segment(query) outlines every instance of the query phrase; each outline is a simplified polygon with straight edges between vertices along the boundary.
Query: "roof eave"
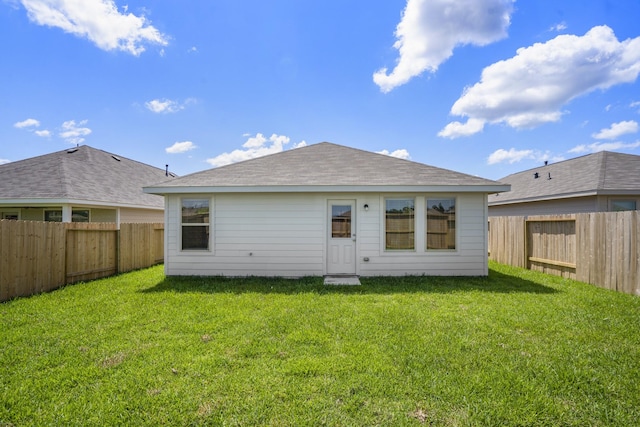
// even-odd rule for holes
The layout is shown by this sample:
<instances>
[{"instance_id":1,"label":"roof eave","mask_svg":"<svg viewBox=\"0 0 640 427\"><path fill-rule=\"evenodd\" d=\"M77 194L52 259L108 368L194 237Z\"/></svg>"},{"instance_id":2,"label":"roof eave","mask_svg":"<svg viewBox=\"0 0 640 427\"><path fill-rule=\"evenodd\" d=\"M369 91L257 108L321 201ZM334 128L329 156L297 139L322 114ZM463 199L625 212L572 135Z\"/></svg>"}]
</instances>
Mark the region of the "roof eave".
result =
<instances>
[{"instance_id":1,"label":"roof eave","mask_svg":"<svg viewBox=\"0 0 640 427\"><path fill-rule=\"evenodd\" d=\"M451 192L480 193L495 193L509 191L511 186L502 184L498 185L486 184L484 185L374 185L320 185L314 186L310 185L304 186L287 185L261 186L184 186L176 187L172 186L162 187L163 186L144 187L143 192L150 194L162 195L169 194L191 194L214 193L334 193L374 193L387 192L400 193Z\"/></svg>"},{"instance_id":2,"label":"roof eave","mask_svg":"<svg viewBox=\"0 0 640 427\"><path fill-rule=\"evenodd\" d=\"M491 206L511 204L519 203L523 203L543 201L548 201L562 199L566 199L580 197L586 197L599 195L597 191L584 191L586 192L573 193L569 193L553 195L538 196L534 197L522 198L518 198L503 200L490 200L488 204Z\"/></svg>"},{"instance_id":3,"label":"roof eave","mask_svg":"<svg viewBox=\"0 0 640 427\"><path fill-rule=\"evenodd\" d=\"M78 206L88 206L103 207L124 208L146 209L159 210L164 210L164 203L156 206L148 205L122 203L86 200L79 199L57 198L0 198L0 206L16 206L44 207L54 205L61 205L66 204Z\"/></svg>"},{"instance_id":4,"label":"roof eave","mask_svg":"<svg viewBox=\"0 0 640 427\"><path fill-rule=\"evenodd\" d=\"M490 200L488 204L491 206L505 205L510 204L557 200L582 197L599 196L635 196L640 195L640 189L626 189L622 190L618 189L607 189L605 190L592 190L580 192L559 194L525 198L518 198L502 200Z\"/></svg>"}]
</instances>

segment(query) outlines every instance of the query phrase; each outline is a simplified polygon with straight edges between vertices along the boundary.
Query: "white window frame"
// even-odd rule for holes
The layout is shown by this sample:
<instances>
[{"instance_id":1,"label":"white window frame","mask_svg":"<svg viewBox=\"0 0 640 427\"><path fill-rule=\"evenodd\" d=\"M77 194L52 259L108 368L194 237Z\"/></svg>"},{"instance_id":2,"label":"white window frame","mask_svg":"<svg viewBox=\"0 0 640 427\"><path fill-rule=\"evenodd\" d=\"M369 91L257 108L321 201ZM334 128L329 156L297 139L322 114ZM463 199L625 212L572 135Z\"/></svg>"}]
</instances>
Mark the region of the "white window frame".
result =
<instances>
[{"instance_id":1,"label":"white window frame","mask_svg":"<svg viewBox=\"0 0 640 427\"><path fill-rule=\"evenodd\" d=\"M412 195L410 196L387 196L383 197L382 209L381 209L383 229L382 247L385 253L389 254L398 253L404 254L417 252L418 245L417 232L417 213L418 213L416 196ZM386 224L387 206L387 202L392 200L402 201L409 200L413 201L413 216L414 214L413 223L413 249L389 249L387 246L387 228Z\"/></svg>"},{"instance_id":2,"label":"white window frame","mask_svg":"<svg viewBox=\"0 0 640 427\"><path fill-rule=\"evenodd\" d=\"M178 200L178 236L179 252L191 255L194 254L211 254L213 251L213 236L214 232L213 225L213 206L214 202L212 197L206 196L193 195L191 196L180 197ZM206 200L209 204L209 223L182 223L182 208L184 200ZM183 238L183 226L208 226L209 228L207 248L197 248L183 249L182 236Z\"/></svg>"},{"instance_id":3,"label":"white window frame","mask_svg":"<svg viewBox=\"0 0 640 427\"><path fill-rule=\"evenodd\" d=\"M424 234L425 239L424 244L424 250L428 253L453 253L458 252L459 244L459 211L458 204L459 200L457 196L445 194L433 194L431 195L426 195L424 199L425 203L424 208L424 215L423 215L425 227ZM453 249L444 248L440 249L431 249L427 248L428 240L428 223L427 214L429 207L429 200L431 199L439 200L450 199L454 200L455 211L454 215L455 227L455 233L454 240L455 248Z\"/></svg>"}]
</instances>

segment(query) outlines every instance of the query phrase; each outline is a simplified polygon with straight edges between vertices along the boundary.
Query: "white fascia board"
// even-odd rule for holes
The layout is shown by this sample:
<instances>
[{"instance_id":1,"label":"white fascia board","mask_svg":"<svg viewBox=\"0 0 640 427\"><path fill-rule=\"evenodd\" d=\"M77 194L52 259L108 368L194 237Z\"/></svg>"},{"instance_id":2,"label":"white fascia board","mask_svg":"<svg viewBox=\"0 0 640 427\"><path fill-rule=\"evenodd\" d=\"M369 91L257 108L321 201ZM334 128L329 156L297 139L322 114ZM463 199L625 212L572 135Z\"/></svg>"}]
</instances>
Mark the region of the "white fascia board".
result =
<instances>
[{"instance_id":1,"label":"white fascia board","mask_svg":"<svg viewBox=\"0 0 640 427\"><path fill-rule=\"evenodd\" d=\"M54 205L57 206L67 204L74 206L83 207L116 208L121 207L141 209L159 210L160 211L164 209L164 206L153 206L119 203L95 201L75 199L34 198L4 199L0 197L0 206L29 207L45 207Z\"/></svg>"},{"instance_id":2,"label":"white fascia board","mask_svg":"<svg viewBox=\"0 0 640 427\"><path fill-rule=\"evenodd\" d=\"M143 187L144 193L161 195L168 194L192 194L215 193L386 193L436 193L440 192L473 193L495 193L509 191L511 185L445 185L423 186L382 186L338 186L325 185L321 186L230 186L166 187Z\"/></svg>"},{"instance_id":3,"label":"white fascia board","mask_svg":"<svg viewBox=\"0 0 640 427\"><path fill-rule=\"evenodd\" d=\"M588 191L577 193L554 194L554 195L532 197L526 198L511 199L502 201L498 200L490 201L489 206L505 205L512 204L533 202L542 201L549 201L563 199L577 198L582 197L595 196L602 193L594 190L592 191Z\"/></svg>"}]
</instances>

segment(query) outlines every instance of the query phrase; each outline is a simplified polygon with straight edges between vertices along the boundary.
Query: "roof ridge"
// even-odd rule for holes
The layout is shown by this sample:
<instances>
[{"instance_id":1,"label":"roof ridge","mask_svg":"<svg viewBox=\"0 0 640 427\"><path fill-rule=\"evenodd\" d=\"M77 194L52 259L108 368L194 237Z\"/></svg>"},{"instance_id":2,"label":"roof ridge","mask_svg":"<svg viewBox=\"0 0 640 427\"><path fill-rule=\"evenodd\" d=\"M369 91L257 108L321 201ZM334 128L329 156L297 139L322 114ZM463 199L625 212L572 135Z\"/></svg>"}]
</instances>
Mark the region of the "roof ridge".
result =
<instances>
[{"instance_id":1,"label":"roof ridge","mask_svg":"<svg viewBox=\"0 0 640 427\"><path fill-rule=\"evenodd\" d=\"M606 181L607 167L607 162L609 155L608 157L609 152L605 151L601 151L602 155L600 161L600 168L598 180L597 187L598 190L603 189Z\"/></svg>"},{"instance_id":2,"label":"roof ridge","mask_svg":"<svg viewBox=\"0 0 640 427\"><path fill-rule=\"evenodd\" d=\"M62 156L59 163L60 182L62 187L62 193L65 197L69 197L72 192L71 179L69 175L69 160L70 158L66 156Z\"/></svg>"}]
</instances>

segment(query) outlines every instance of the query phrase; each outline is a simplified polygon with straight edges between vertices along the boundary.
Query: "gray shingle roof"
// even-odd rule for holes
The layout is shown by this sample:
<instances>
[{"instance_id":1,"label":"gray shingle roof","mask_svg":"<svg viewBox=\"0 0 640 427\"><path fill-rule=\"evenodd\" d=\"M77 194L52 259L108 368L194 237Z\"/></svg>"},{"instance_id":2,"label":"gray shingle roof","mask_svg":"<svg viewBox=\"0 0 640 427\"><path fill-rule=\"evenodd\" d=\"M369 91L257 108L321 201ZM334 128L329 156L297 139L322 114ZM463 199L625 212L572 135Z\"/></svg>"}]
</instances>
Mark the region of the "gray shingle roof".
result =
<instances>
[{"instance_id":1,"label":"gray shingle roof","mask_svg":"<svg viewBox=\"0 0 640 427\"><path fill-rule=\"evenodd\" d=\"M578 196L602 194L640 194L640 156L634 155L604 151L539 167L510 175L498 180L511 185L511 191L489 196L489 205L493 205ZM537 172L539 178L534 178Z\"/></svg>"},{"instance_id":2,"label":"gray shingle roof","mask_svg":"<svg viewBox=\"0 0 640 427\"><path fill-rule=\"evenodd\" d=\"M162 208L164 204L163 199L155 195L147 194L142 191L143 186L167 180L164 170L84 145L79 147L5 164L0 166L0 203L5 199L68 199L89 203L94 202L152 208Z\"/></svg>"},{"instance_id":3,"label":"gray shingle roof","mask_svg":"<svg viewBox=\"0 0 640 427\"><path fill-rule=\"evenodd\" d=\"M145 191L161 193L166 192L176 192L177 188L195 190L206 187L209 192L211 188L266 187L285 187L298 186L302 187L405 186L503 186L498 182L445 169L325 142L312 145L196 173L177 178L169 182L145 188Z\"/></svg>"}]
</instances>

